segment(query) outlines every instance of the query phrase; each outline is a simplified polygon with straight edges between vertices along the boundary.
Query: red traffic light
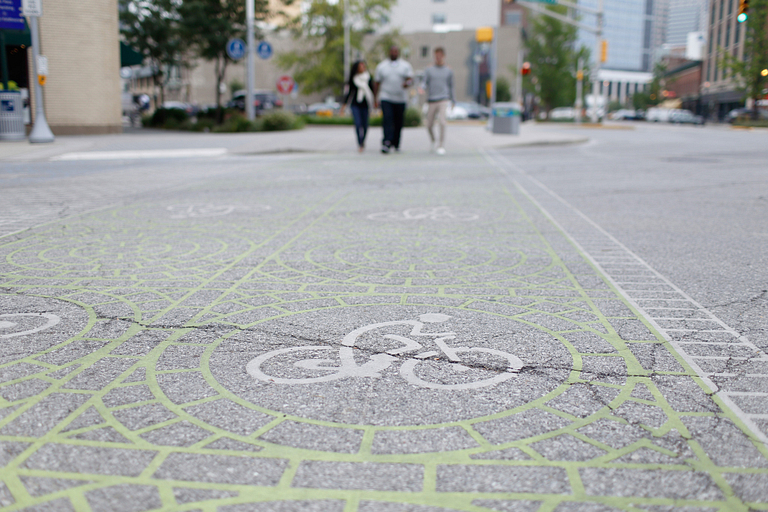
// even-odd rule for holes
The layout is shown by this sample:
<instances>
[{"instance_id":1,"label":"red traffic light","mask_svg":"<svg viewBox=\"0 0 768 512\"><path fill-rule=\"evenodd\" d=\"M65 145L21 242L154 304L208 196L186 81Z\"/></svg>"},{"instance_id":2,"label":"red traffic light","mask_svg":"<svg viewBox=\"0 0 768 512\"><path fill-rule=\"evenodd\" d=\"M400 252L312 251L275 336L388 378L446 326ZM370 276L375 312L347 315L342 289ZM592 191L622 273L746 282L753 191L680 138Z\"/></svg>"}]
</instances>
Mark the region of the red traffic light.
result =
<instances>
[{"instance_id":1,"label":"red traffic light","mask_svg":"<svg viewBox=\"0 0 768 512\"><path fill-rule=\"evenodd\" d=\"M524 62L521 68L521 74L525 76L526 75L530 74L531 70L531 64L528 62Z\"/></svg>"}]
</instances>

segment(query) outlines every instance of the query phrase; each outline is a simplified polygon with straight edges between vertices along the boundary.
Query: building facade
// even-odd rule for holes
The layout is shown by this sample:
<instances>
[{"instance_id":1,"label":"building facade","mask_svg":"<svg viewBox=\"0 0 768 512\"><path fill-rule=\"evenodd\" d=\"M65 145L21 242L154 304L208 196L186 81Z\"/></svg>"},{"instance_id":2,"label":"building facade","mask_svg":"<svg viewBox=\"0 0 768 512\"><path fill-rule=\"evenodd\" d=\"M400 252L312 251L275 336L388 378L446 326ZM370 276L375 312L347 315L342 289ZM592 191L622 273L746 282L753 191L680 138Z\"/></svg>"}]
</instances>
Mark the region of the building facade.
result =
<instances>
[{"instance_id":1,"label":"building facade","mask_svg":"<svg viewBox=\"0 0 768 512\"><path fill-rule=\"evenodd\" d=\"M55 135L117 133L122 131L120 61L120 49L117 0L57 0L44 3L43 16L39 19L40 35L40 53L48 58L49 74L43 92L47 120ZM30 48L28 63L33 61ZM29 74L34 73L30 65Z\"/></svg>"},{"instance_id":2,"label":"building facade","mask_svg":"<svg viewBox=\"0 0 768 512\"><path fill-rule=\"evenodd\" d=\"M437 27L438 31L443 27L448 30L472 30L485 26L498 26L502 24L500 4L502 0L398 0L390 13L385 29L398 29L403 34L432 31Z\"/></svg>"},{"instance_id":3,"label":"building facade","mask_svg":"<svg viewBox=\"0 0 768 512\"><path fill-rule=\"evenodd\" d=\"M737 19L738 0L711 0L708 12L708 29L703 71L702 100L708 111L710 116L723 120L729 111L744 105L744 94L738 87L728 70L723 67L721 62L723 54L727 53L738 59L744 59L744 34L746 27L744 23L739 23Z\"/></svg>"}]
</instances>

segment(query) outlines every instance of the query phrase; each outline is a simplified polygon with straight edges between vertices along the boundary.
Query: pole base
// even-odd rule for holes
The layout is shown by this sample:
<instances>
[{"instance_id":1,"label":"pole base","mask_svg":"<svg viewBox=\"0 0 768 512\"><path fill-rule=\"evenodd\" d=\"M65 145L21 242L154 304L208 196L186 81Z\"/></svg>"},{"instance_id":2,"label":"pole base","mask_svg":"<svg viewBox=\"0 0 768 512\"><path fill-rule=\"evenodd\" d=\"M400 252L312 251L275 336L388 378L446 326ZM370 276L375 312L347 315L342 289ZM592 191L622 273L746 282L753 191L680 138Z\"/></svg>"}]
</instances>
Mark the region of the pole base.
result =
<instances>
[{"instance_id":1,"label":"pole base","mask_svg":"<svg viewBox=\"0 0 768 512\"><path fill-rule=\"evenodd\" d=\"M50 143L54 142L55 138L44 117L41 117L35 123L29 137L29 143Z\"/></svg>"}]
</instances>

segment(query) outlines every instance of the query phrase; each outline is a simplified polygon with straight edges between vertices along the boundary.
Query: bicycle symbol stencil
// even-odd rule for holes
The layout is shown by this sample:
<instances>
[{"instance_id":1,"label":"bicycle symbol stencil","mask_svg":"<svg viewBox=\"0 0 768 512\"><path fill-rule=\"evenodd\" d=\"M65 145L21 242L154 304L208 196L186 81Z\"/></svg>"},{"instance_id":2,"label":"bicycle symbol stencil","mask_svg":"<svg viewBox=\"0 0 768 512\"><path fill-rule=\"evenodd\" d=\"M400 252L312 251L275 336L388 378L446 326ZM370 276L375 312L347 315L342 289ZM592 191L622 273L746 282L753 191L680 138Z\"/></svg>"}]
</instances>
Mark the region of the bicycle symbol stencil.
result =
<instances>
[{"instance_id":1,"label":"bicycle symbol stencil","mask_svg":"<svg viewBox=\"0 0 768 512\"><path fill-rule=\"evenodd\" d=\"M419 320L392 321L372 324L356 329L344 336L341 347L317 346L292 347L267 352L249 362L246 368L249 375L260 381L285 385L295 385L323 383L344 379L377 379L394 364L402 360L398 374L407 382L415 387L443 390L463 390L476 389L495 385L515 377L524 364L522 360L512 354L491 348L448 345L458 337L455 332L423 332L428 324L443 324L452 317L437 313L420 314ZM364 353L361 349L361 340L365 337L367 342L394 348L369 355L366 362L359 364L354 355ZM409 335L385 334L398 328L402 333L402 326L410 327ZM425 349L424 344L434 345Z\"/></svg>"},{"instance_id":2,"label":"bicycle symbol stencil","mask_svg":"<svg viewBox=\"0 0 768 512\"><path fill-rule=\"evenodd\" d=\"M444 221L474 221L479 219L479 214L469 211L456 211L446 206L441 206L437 207L420 207L407 209L401 212L381 212L368 215L367 218L371 220L388 221L404 221L421 220Z\"/></svg>"},{"instance_id":3,"label":"bicycle symbol stencil","mask_svg":"<svg viewBox=\"0 0 768 512\"><path fill-rule=\"evenodd\" d=\"M59 316L49 313L14 313L10 314L4 314L0 315L0 339L5 338L9 338L33 334L50 328L58 324L61 320ZM46 320L45 324L35 327L29 326L25 328L21 326L22 324L21 320L28 319L39 319L37 318ZM10 318L16 320L11 322ZM11 331L9 334L7 331Z\"/></svg>"}]
</instances>

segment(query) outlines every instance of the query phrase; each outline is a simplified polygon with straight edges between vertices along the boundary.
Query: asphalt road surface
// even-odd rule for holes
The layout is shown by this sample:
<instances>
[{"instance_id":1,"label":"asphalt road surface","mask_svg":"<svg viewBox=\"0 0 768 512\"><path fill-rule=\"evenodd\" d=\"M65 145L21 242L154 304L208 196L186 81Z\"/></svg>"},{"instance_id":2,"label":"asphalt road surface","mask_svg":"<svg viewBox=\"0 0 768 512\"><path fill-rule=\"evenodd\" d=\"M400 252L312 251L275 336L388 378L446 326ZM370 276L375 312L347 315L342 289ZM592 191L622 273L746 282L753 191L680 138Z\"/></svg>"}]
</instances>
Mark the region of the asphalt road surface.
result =
<instances>
[{"instance_id":1,"label":"asphalt road surface","mask_svg":"<svg viewBox=\"0 0 768 512\"><path fill-rule=\"evenodd\" d=\"M334 152L282 155L234 155L219 147L223 137L199 137L176 153L143 153L148 136L129 138L111 154L80 153L1 165L0 176L0 502L1 510L123 512L152 510L217 512L668 511L768 511L768 131L638 125L635 130L593 130L586 144L449 151L442 159L407 141L401 154Z\"/></svg>"}]
</instances>

